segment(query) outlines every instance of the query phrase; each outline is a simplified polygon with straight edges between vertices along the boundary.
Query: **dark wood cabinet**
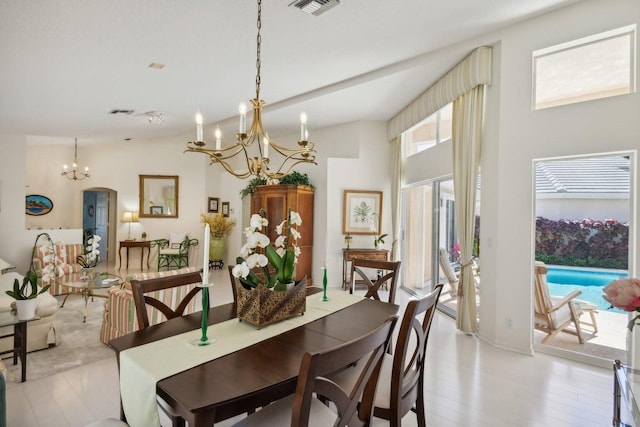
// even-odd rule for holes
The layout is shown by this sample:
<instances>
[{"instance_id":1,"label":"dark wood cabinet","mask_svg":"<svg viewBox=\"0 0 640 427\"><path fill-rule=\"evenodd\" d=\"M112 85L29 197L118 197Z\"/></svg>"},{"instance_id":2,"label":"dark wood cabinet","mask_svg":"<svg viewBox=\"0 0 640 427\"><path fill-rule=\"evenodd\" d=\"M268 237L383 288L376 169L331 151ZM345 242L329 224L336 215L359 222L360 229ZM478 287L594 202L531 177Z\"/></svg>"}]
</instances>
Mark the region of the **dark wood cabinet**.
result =
<instances>
[{"instance_id":1,"label":"dark wood cabinet","mask_svg":"<svg viewBox=\"0 0 640 427\"><path fill-rule=\"evenodd\" d=\"M260 213L268 219L269 223L266 235L274 242L277 237L276 227L287 217L289 209L300 214L302 221L302 225L297 227L302 237L296 242L301 251L296 267L296 275L295 280L301 280L306 274L308 286L312 284L313 213L314 209L314 189L306 186L274 185L258 186L251 198L251 214Z\"/></svg>"}]
</instances>

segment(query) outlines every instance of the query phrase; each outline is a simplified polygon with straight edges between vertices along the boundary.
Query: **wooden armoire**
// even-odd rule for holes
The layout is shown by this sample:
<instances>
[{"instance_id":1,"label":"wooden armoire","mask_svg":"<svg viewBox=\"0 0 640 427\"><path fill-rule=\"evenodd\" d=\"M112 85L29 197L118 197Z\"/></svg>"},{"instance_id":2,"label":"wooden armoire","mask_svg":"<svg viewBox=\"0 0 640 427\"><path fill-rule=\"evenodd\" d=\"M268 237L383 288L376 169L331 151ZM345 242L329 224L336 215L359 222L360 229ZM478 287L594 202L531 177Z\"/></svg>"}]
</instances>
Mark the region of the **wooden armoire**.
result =
<instances>
[{"instance_id":1,"label":"wooden armoire","mask_svg":"<svg viewBox=\"0 0 640 427\"><path fill-rule=\"evenodd\" d=\"M251 214L258 213L262 210L269 222L268 229L265 233L274 243L277 236L276 227L287 217L289 209L300 214L303 223L297 228L302 237L296 242L301 251L296 267L296 273L295 280L301 280L306 274L308 286L312 284L312 257L313 233L314 189L308 186L300 185L266 185L257 187L251 198Z\"/></svg>"}]
</instances>

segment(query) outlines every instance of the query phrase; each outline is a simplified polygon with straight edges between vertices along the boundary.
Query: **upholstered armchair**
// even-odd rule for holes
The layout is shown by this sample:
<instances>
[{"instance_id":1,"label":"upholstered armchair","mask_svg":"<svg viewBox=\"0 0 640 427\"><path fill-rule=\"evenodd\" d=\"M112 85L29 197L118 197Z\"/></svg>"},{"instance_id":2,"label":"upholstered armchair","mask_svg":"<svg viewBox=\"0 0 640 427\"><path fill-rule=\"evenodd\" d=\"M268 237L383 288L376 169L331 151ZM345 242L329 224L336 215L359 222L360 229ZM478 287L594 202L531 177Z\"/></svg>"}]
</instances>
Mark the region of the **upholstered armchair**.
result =
<instances>
[{"instance_id":1,"label":"upholstered armchair","mask_svg":"<svg viewBox=\"0 0 640 427\"><path fill-rule=\"evenodd\" d=\"M169 239L158 239L150 242L150 246L159 248L157 257L158 261L158 272L163 268L169 269L176 268L178 269L189 266L189 251L190 247L195 247L199 243L197 239L190 239L185 233L171 233Z\"/></svg>"}]
</instances>

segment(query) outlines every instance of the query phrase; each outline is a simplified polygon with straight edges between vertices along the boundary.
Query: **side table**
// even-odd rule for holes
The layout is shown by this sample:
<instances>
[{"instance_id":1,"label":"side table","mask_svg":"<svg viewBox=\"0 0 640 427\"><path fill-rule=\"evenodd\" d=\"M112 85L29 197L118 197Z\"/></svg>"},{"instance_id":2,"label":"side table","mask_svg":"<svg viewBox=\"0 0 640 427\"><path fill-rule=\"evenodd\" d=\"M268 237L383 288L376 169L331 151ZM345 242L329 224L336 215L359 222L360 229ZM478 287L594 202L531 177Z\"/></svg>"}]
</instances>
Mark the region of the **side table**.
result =
<instances>
[{"instance_id":1,"label":"side table","mask_svg":"<svg viewBox=\"0 0 640 427\"><path fill-rule=\"evenodd\" d=\"M122 266L121 253L122 249L126 247L126 256L127 264L126 268L129 269L129 248L141 248L140 269L143 270L144 249L147 248L147 269L150 269L149 264L151 241L142 240L142 241L129 240L119 241L119 247L118 251L119 255L119 266L118 270L120 270Z\"/></svg>"},{"instance_id":2,"label":"side table","mask_svg":"<svg viewBox=\"0 0 640 427\"><path fill-rule=\"evenodd\" d=\"M16 365L19 357L21 364L21 382L26 382L26 371L27 365L26 361L27 353L27 323L41 318L37 316L28 320L19 320L18 317L10 312L4 312L0 314L0 327L9 326L13 326L15 331L11 334L7 334L0 336L0 339L14 336L14 341L13 348L0 353L1 354L13 353L13 364Z\"/></svg>"},{"instance_id":3,"label":"side table","mask_svg":"<svg viewBox=\"0 0 640 427\"><path fill-rule=\"evenodd\" d=\"M343 281L342 285L343 289L351 289L350 282L348 263L357 258L362 259L377 260L386 261L388 256L388 250L382 249L351 248L343 248Z\"/></svg>"}]
</instances>

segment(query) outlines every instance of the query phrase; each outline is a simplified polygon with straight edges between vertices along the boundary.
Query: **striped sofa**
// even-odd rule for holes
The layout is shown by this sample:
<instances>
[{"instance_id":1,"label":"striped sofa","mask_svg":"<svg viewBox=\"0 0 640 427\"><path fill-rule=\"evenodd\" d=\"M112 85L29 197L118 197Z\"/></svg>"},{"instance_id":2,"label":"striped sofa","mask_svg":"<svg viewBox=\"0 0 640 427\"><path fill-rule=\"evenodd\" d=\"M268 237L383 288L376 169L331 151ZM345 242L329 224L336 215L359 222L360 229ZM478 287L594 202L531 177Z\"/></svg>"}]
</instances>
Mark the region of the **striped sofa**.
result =
<instances>
[{"instance_id":1,"label":"striped sofa","mask_svg":"<svg viewBox=\"0 0 640 427\"><path fill-rule=\"evenodd\" d=\"M103 322L100 335L101 341L106 344L111 340L139 329L131 287L131 279L146 280L161 277L173 276L199 270L194 267L187 267L182 269L144 273L138 273L126 276L125 281L122 285L111 287L108 292L108 296L103 314ZM182 299L195 285L191 284L176 288L160 291L153 293L153 297L162 301L174 309ZM156 324L166 320L163 314L151 306L147 306L150 324ZM198 297L186 307L185 314L200 310Z\"/></svg>"}]
</instances>

